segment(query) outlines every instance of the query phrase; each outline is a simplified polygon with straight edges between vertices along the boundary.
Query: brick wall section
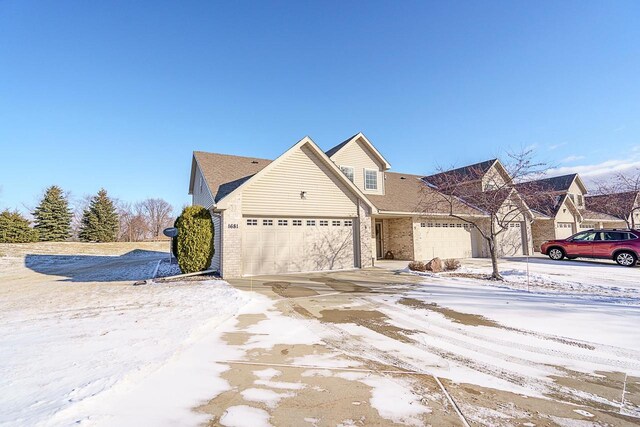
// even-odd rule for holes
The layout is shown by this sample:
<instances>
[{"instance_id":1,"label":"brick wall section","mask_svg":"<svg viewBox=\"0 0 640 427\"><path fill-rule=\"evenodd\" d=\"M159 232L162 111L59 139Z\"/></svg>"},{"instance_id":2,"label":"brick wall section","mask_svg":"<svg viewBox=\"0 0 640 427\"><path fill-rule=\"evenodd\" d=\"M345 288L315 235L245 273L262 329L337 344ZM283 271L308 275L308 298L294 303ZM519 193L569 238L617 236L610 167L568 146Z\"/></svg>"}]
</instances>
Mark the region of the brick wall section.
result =
<instances>
[{"instance_id":1,"label":"brick wall section","mask_svg":"<svg viewBox=\"0 0 640 427\"><path fill-rule=\"evenodd\" d=\"M360 268L370 267L373 265L372 258L375 254L375 241L372 237L372 224L371 211L369 207L359 200L358 203L359 226L360 250Z\"/></svg>"},{"instance_id":2,"label":"brick wall section","mask_svg":"<svg viewBox=\"0 0 640 427\"><path fill-rule=\"evenodd\" d=\"M540 219L534 221L531 227L531 234L532 232L534 251L536 252L540 252L540 247L543 242L547 240L555 239L555 224L553 220L538 220Z\"/></svg>"},{"instance_id":3,"label":"brick wall section","mask_svg":"<svg viewBox=\"0 0 640 427\"><path fill-rule=\"evenodd\" d=\"M414 247L413 218L409 217L407 218L397 218L385 220L385 225L388 232L388 238L386 242L385 252L388 251L392 251L396 260L414 260Z\"/></svg>"},{"instance_id":4,"label":"brick wall section","mask_svg":"<svg viewBox=\"0 0 640 427\"><path fill-rule=\"evenodd\" d=\"M236 278L242 276L242 228L244 225L242 219L242 198L241 193L230 196L228 207L222 214L221 228L222 246L222 266L220 272L223 278Z\"/></svg>"}]
</instances>

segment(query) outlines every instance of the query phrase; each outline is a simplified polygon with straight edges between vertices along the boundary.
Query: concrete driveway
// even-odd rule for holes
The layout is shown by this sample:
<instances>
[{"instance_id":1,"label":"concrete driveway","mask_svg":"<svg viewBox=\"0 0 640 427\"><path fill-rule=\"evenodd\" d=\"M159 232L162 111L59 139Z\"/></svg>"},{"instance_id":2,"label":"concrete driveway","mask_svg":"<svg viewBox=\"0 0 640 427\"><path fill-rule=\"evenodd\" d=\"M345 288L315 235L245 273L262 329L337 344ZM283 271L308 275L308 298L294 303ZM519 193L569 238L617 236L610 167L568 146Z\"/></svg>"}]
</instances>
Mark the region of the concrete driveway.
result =
<instances>
[{"instance_id":1,"label":"concrete driveway","mask_svg":"<svg viewBox=\"0 0 640 427\"><path fill-rule=\"evenodd\" d=\"M265 407L274 425L397 425L561 425L573 422L606 423L613 425L637 425L640 400L640 378L628 375L625 370L636 372L640 367L634 360L640 357L639 352L546 334L524 328L510 327L485 316L452 309L412 297L412 293L447 293L453 279L449 277L424 278L396 271L399 266L389 265L390 269L374 268L352 271L267 276L230 280L231 284L241 290L257 292L275 301L274 307L285 317L309 320L308 333L322 337L320 343L309 345L278 344L267 350L250 351L240 363L229 363L231 369L222 375L233 387L198 409L214 416L210 425L216 425L229 407L247 404L247 395L254 391L256 369L277 370L281 384L303 384L295 396L280 392L277 405ZM382 377L420 397L407 405L408 416L404 418L388 413L380 402L380 389L369 385L367 375ZM269 320L258 312L239 316L236 330L223 336L227 345L242 345L256 338L250 327ZM598 376L579 372L561 364L563 358L598 365ZM491 288L489 292L500 292L500 297L511 298L509 292ZM320 363L328 360L338 361L334 364ZM420 404L429 409L418 410Z\"/></svg>"}]
</instances>

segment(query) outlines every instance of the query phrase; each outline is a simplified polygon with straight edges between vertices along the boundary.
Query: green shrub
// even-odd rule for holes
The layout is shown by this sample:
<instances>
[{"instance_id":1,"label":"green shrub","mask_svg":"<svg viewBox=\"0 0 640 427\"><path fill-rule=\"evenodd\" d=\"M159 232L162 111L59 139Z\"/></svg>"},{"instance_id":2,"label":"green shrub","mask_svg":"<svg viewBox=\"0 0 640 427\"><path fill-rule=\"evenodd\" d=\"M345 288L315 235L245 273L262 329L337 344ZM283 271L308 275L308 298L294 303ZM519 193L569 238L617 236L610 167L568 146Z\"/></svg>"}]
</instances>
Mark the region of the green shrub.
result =
<instances>
[{"instance_id":1,"label":"green shrub","mask_svg":"<svg viewBox=\"0 0 640 427\"><path fill-rule=\"evenodd\" d=\"M0 213L0 243L27 243L39 241L38 231L30 227L29 221L16 211L13 212L6 210Z\"/></svg>"},{"instance_id":2,"label":"green shrub","mask_svg":"<svg viewBox=\"0 0 640 427\"><path fill-rule=\"evenodd\" d=\"M188 273L206 270L210 266L214 251L214 231L212 219L210 212L205 208L201 206L191 206L185 208L182 213L177 219L175 224L178 231L178 235L176 241L178 265L183 273Z\"/></svg>"}]
</instances>

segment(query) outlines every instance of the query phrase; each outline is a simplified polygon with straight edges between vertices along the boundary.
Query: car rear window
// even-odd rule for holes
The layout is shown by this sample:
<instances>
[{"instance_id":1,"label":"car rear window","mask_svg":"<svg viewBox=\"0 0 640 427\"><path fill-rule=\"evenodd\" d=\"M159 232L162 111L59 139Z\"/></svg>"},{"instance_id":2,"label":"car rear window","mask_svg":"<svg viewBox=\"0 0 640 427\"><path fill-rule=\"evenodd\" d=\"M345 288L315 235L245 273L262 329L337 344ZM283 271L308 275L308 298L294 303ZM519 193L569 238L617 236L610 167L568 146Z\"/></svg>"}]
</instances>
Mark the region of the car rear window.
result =
<instances>
[{"instance_id":1,"label":"car rear window","mask_svg":"<svg viewBox=\"0 0 640 427\"><path fill-rule=\"evenodd\" d=\"M603 240L610 241L614 241L629 240L629 233L619 232L604 232L602 233L604 238Z\"/></svg>"}]
</instances>

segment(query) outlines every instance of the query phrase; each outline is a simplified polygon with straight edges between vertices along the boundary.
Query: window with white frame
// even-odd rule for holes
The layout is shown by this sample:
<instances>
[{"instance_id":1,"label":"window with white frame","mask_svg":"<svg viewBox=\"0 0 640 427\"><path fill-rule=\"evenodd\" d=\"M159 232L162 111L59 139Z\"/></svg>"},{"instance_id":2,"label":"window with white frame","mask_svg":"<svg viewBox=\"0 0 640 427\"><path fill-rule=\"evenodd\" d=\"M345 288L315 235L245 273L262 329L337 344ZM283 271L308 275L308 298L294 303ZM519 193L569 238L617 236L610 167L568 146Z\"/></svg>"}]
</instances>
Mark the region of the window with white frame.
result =
<instances>
[{"instance_id":1,"label":"window with white frame","mask_svg":"<svg viewBox=\"0 0 640 427\"><path fill-rule=\"evenodd\" d=\"M320 220L319 223L320 226L327 226L329 225L329 221L327 220Z\"/></svg>"},{"instance_id":2,"label":"window with white frame","mask_svg":"<svg viewBox=\"0 0 640 427\"><path fill-rule=\"evenodd\" d=\"M350 166L340 166L340 168L341 170L350 181L354 182L354 168Z\"/></svg>"},{"instance_id":3,"label":"window with white frame","mask_svg":"<svg viewBox=\"0 0 640 427\"><path fill-rule=\"evenodd\" d=\"M377 190L378 188L378 172L377 170L373 170L365 169L364 171L365 189L368 190Z\"/></svg>"},{"instance_id":4,"label":"window with white frame","mask_svg":"<svg viewBox=\"0 0 640 427\"><path fill-rule=\"evenodd\" d=\"M262 224L264 226L272 226L273 224L273 220L271 219L263 219Z\"/></svg>"},{"instance_id":5,"label":"window with white frame","mask_svg":"<svg viewBox=\"0 0 640 427\"><path fill-rule=\"evenodd\" d=\"M583 200L583 196L581 195L577 195L578 205L579 206L583 206L584 202Z\"/></svg>"},{"instance_id":6,"label":"window with white frame","mask_svg":"<svg viewBox=\"0 0 640 427\"><path fill-rule=\"evenodd\" d=\"M284 219L279 219L278 222L278 226L287 226L288 224L288 220Z\"/></svg>"},{"instance_id":7,"label":"window with white frame","mask_svg":"<svg viewBox=\"0 0 640 427\"><path fill-rule=\"evenodd\" d=\"M257 226L258 224L258 223L257 219L246 219L248 220L246 222L248 226Z\"/></svg>"},{"instance_id":8,"label":"window with white frame","mask_svg":"<svg viewBox=\"0 0 640 427\"><path fill-rule=\"evenodd\" d=\"M314 220L307 220L306 223L307 226L314 226L316 225L316 221Z\"/></svg>"},{"instance_id":9,"label":"window with white frame","mask_svg":"<svg viewBox=\"0 0 640 427\"><path fill-rule=\"evenodd\" d=\"M332 222L332 226L340 226L340 223L342 223L338 220L333 220Z\"/></svg>"},{"instance_id":10,"label":"window with white frame","mask_svg":"<svg viewBox=\"0 0 640 427\"><path fill-rule=\"evenodd\" d=\"M302 226L302 220L298 219L294 219L293 221L292 219L292 225L295 226Z\"/></svg>"},{"instance_id":11,"label":"window with white frame","mask_svg":"<svg viewBox=\"0 0 640 427\"><path fill-rule=\"evenodd\" d=\"M425 226L426 228L426 224L427 223L424 222L420 223L420 226L424 228Z\"/></svg>"},{"instance_id":12,"label":"window with white frame","mask_svg":"<svg viewBox=\"0 0 640 427\"><path fill-rule=\"evenodd\" d=\"M345 220L344 222L344 226L351 226L353 225L353 221L351 220Z\"/></svg>"}]
</instances>

